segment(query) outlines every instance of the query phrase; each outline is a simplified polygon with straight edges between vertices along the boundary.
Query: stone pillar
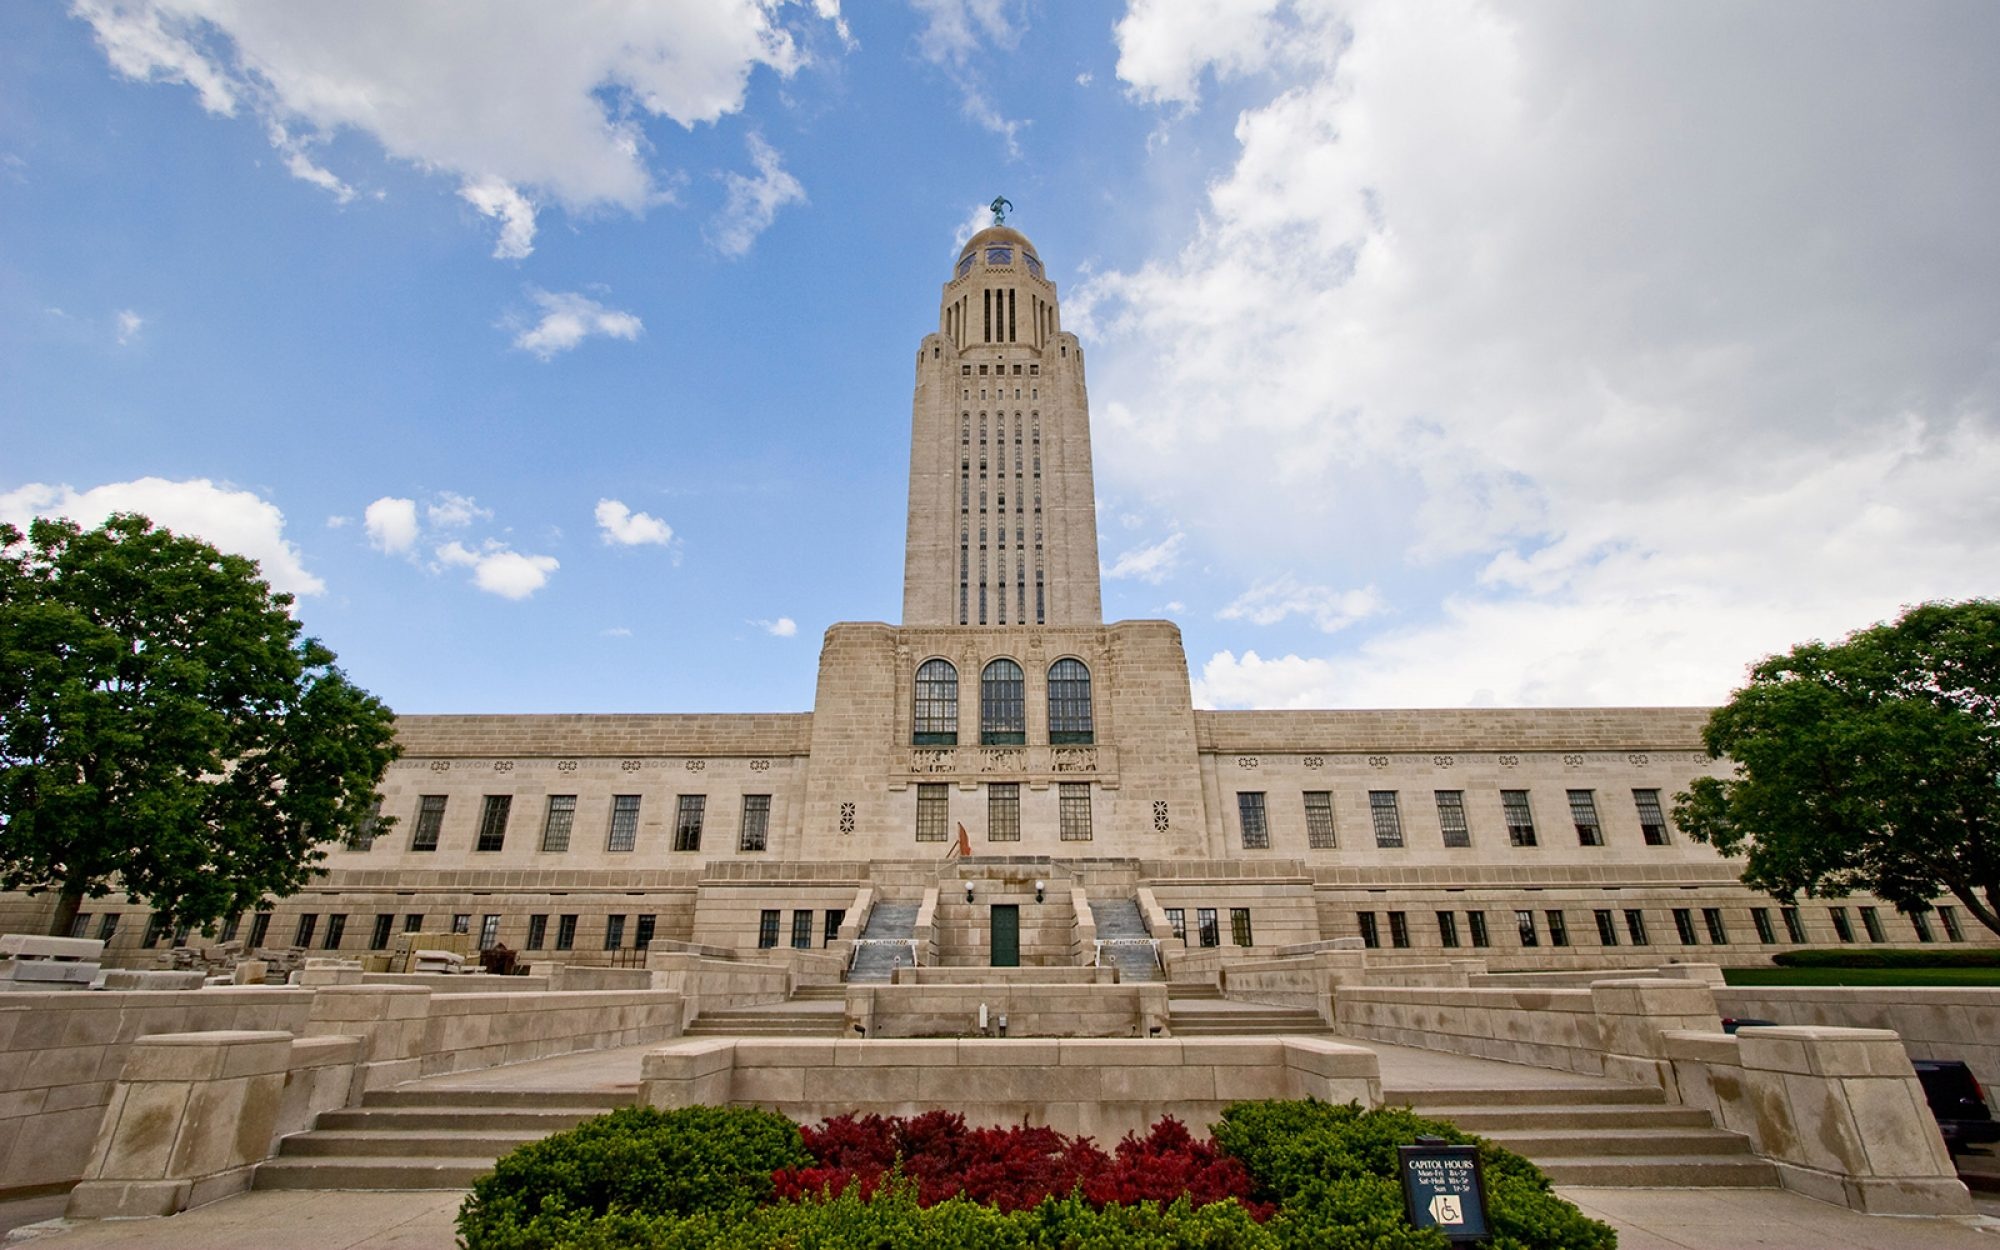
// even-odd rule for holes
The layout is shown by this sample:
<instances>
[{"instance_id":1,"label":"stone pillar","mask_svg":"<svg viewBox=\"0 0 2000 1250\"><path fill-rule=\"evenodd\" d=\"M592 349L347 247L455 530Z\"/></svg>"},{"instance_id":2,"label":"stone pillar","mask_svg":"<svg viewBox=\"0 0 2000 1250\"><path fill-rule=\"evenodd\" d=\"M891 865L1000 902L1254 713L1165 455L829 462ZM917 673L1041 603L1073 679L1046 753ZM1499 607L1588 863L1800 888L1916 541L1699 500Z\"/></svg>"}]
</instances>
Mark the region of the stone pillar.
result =
<instances>
[{"instance_id":1,"label":"stone pillar","mask_svg":"<svg viewBox=\"0 0 2000 1250\"><path fill-rule=\"evenodd\" d=\"M291 1058L293 1037L283 1031L219 1031L146 1036L133 1042L105 1112L84 1178L71 1193L66 1214L72 1218L166 1216L247 1189L254 1166L268 1157Z\"/></svg>"},{"instance_id":2,"label":"stone pillar","mask_svg":"<svg viewBox=\"0 0 2000 1250\"><path fill-rule=\"evenodd\" d=\"M305 1036L354 1036L363 1040L363 1052L354 1090L356 1097L367 1090L385 1088L420 1076L429 1022L432 991L420 986L325 986L314 993Z\"/></svg>"},{"instance_id":3,"label":"stone pillar","mask_svg":"<svg viewBox=\"0 0 2000 1250\"><path fill-rule=\"evenodd\" d=\"M642 1058L641 1082L638 1102L642 1105L666 1109L697 1105L727 1106L731 1100L736 1044L733 1040L680 1042L670 1048L652 1052Z\"/></svg>"},{"instance_id":4,"label":"stone pillar","mask_svg":"<svg viewBox=\"0 0 2000 1250\"><path fill-rule=\"evenodd\" d=\"M1711 989L1705 982L1680 979L1646 978L1596 981L1590 987L1592 1006L1597 1020L1604 1076L1635 1084L1656 1086L1666 1091L1670 1098L1678 1097L1665 1032L1677 1030L1716 1032L1721 1026Z\"/></svg>"}]
</instances>

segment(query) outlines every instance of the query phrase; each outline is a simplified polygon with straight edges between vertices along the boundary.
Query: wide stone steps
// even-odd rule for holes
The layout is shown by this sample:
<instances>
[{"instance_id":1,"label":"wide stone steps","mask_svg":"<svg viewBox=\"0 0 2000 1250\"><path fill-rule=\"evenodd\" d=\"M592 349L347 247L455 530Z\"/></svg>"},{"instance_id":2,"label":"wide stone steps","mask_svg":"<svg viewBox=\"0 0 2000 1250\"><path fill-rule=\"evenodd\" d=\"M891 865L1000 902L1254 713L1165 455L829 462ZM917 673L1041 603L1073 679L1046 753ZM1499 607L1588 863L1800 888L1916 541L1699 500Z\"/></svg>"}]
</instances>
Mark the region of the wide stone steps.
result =
<instances>
[{"instance_id":1,"label":"wide stone steps","mask_svg":"<svg viewBox=\"0 0 2000 1250\"><path fill-rule=\"evenodd\" d=\"M1169 1017L1169 1031L1175 1037L1211 1037L1301 1035L1330 1035L1333 1031L1316 1013L1308 1010L1268 1009L1198 1013L1172 1012Z\"/></svg>"},{"instance_id":2,"label":"wide stone steps","mask_svg":"<svg viewBox=\"0 0 2000 1250\"><path fill-rule=\"evenodd\" d=\"M1219 987L1214 982L1175 982L1169 981L1168 988L1170 1000L1205 1001L1221 1001L1223 996Z\"/></svg>"},{"instance_id":3,"label":"wide stone steps","mask_svg":"<svg viewBox=\"0 0 2000 1250\"><path fill-rule=\"evenodd\" d=\"M845 985L840 984L802 985L795 990L790 1001L799 1002L823 1002L827 1001L844 1002L846 991Z\"/></svg>"},{"instance_id":4,"label":"wide stone steps","mask_svg":"<svg viewBox=\"0 0 2000 1250\"><path fill-rule=\"evenodd\" d=\"M685 1031L684 1037L840 1036L843 1032L844 1014L823 1011L802 1012L725 1011L703 1012Z\"/></svg>"},{"instance_id":5,"label":"wide stone steps","mask_svg":"<svg viewBox=\"0 0 2000 1250\"><path fill-rule=\"evenodd\" d=\"M1100 961L1118 969L1121 982L1156 982L1164 979L1137 903L1134 899L1090 900L1089 907L1098 938L1105 943L1100 949Z\"/></svg>"},{"instance_id":6,"label":"wide stone steps","mask_svg":"<svg viewBox=\"0 0 2000 1250\"><path fill-rule=\"evenodd\" d=\"M905 940L913 935L915 922L920 904L879 902L872 908L848 973L848 981L855 983L888 983L896 968L914 965L914 956Z\"/></svg>"}]
</instances>

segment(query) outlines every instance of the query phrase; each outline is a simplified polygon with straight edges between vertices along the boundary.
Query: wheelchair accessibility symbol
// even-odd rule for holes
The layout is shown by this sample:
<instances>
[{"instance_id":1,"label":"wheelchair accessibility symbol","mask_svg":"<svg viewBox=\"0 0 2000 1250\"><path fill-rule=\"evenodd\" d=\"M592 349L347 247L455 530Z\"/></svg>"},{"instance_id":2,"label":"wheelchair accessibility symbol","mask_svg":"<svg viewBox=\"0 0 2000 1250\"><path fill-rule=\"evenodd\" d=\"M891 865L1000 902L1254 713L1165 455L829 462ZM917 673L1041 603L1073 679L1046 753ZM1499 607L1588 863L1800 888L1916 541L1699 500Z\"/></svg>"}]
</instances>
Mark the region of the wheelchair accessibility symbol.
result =
<instances>
[{"instance_id":1,"label":"wheelchair accessibility symbol","mask_svg":"<svg viewBox=\"0 0 2000 1250\"><path fill-rule=\"evenodd\" d=\"M1436 1194L1430 1201L1428 1211L1435 1224L1444 1225L1457 1225L1465 1222L1460 1196L1453 1194Z\"/></svg>"}]
</instances>

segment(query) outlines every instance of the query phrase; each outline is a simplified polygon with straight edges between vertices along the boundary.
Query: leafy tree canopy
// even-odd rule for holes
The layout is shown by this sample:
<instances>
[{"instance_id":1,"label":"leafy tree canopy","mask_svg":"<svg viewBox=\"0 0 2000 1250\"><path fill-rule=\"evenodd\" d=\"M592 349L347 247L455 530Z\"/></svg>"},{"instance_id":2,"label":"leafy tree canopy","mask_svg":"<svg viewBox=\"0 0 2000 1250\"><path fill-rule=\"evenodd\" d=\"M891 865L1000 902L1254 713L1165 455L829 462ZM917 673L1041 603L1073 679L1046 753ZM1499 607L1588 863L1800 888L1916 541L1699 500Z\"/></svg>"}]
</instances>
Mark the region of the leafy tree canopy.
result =
<instances>
[{"instance_id":1,"label":"leafy tree canopy","mask_svg":"<svg viewBox=\"0 0 2000 1250\"><path fill-rule=\"evenodd\" d=\"M1734 761L1733 778L1701 778L1676 799L1675 818L1690 835L1730 855L1747 855L1744 882L1782 899L1868 890L1905 911L1920 911L1947 893L1988 928L2000 933L2000 601L1917 605L1896 621L1860 631L1838 644L1808 643L1754 666L1750 682L1712 715L1703 736L1710 755Z\"/></svg>"},{"instance_id":2,"label":"leafy tree canopy","mask_svg":"<svg viewBox=\"0 0 2000 1250\"><path fill-rule=\"evenodd\" d=\"M82 899L121 891L175 923L205 924L299 889L313 876L325 844L349 836L373 815L380 778L397 752L392 711L343 676L330 649L305 636L289 612L292 596L270 591L254 561L154 526L144 516L122 513L87 533L70 521L35 520L27 533L0 524L0 888L59 892L56 932L64 931Z\"/></svg>"}]
</instances>

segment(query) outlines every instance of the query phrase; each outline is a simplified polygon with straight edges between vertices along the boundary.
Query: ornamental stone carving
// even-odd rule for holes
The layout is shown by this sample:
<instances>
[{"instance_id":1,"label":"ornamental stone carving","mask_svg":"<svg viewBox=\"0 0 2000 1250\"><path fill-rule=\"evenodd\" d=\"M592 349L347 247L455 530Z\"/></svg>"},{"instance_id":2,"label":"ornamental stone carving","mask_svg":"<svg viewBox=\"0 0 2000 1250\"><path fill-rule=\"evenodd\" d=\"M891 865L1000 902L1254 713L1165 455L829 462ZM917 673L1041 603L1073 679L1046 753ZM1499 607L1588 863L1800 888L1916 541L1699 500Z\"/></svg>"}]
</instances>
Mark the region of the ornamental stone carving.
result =
<instances>
[{"instance_id":1,"label":"ornamental stone carving","mask_svg":"<svg viewBox=\"0 0 2000 1250\"><path fill-rule=\"evenodd\" d=\"M936 774L952 772L956 766L956 754L955 750L939 749L919 749L911 752L911 771L918 773Z\"/></svg>"},{"instance_id":2,"label":"ornamental stone carving","mask_svg":"<svg viewBox=\"0 0 2000 1250\"><path fill-rule=\"evenodd\" d=\"M1026 765L1026 751L1020 748L986 748L981 752L980 772L985 773L1024 772Z\"/></svg>"},{"instance_id":3,"label":"ornamental stone carving","mask_svg":"<svg viewBox=\"0 0 2000 1250\"><path fill-rule=\"evenodd\" d=\"M1057 773L1094 773L1098 771L1098 755L1095 748L1085 747L1057 747L1052 750L1051 771Z\"/></svg>"}]
</instances>

